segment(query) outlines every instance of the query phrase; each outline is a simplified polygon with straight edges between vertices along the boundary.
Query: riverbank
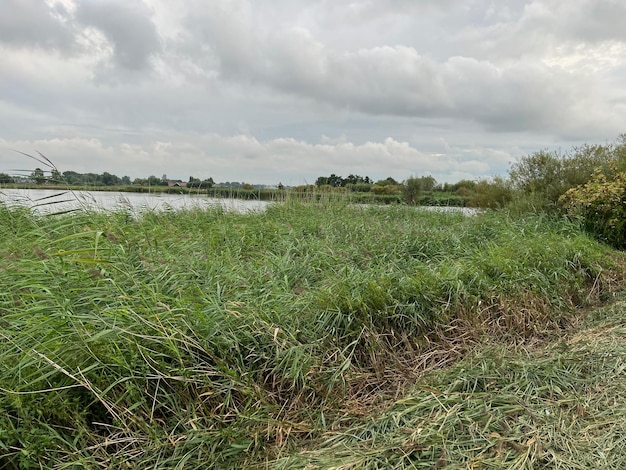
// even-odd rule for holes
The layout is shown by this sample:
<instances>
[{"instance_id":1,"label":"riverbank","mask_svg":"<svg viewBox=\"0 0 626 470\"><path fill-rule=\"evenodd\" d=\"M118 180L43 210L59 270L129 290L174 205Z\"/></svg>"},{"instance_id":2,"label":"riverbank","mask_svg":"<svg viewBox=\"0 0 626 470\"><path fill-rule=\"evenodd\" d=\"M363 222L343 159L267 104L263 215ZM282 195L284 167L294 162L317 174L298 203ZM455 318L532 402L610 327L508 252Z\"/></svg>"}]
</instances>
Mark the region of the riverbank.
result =
<instances>
[{"instance_id":1,"label":"riverbank","mask_svg":"<svg viewBox=\"0 0 626 470\"><path fill-rule=\"evenodd\" d=\"M329 188L322 190L311 185L285 189L275 189L271 188L251 189L227 187L198 188L173 186L149 186L145 185L101 186L90 185L86 186L72 186L47 183L45 185L27 184L0 184L0 190L5 189L73 191L115 192L125 194L164 194L206 196L212 198L219 198L281 202L288 199L306 201L335 200L366 204L400 204L404 201L401 192L393 194L377 194L370 192L355 192L342 188ZM430 206L466 207L469 201L469 197L464 197L454 193L426 191L415 200L417 205Z\"/></svg>"},{"instance_id":2,"label":"riverbank","mask_svg":"<svg viewBox=\"0 0 626 470\"><path fill-rule=\"evenodd\" d=\"M513 217L490 211L470 218L458 213L417 211L409 207L361 207L333 202L306 204L288 201L259 212L240 214L217 209L148 212L130 220L125 213L76 212L57 218L0 206L0 337L0 446L3 466L49 468L61 465L118 468L123 464L138 467L232 468L253 467L300 468L303 463L325 468L354 461L366 468L409 468L417 463L433 467L432 456L452 464L469 438L492 440L495 458L528 449L526 431L506 434L493 424L479 418L500 403L485 401L491 391L527 390L524 380L536 372L537 393L560 400L551 382L546 390L534 357L519 355L572 331L587 308L613 300L624 284L626 256L592 240L570 222L541 216ZM501 426L521 426L526 413L516 404ZM443 448L431 440L402 439L419 429L441 437ZM417 423L427 411L412 402L428 398L431 422ZM436 433L430 424L455 422L449 434ZM585 358L571 354L580 367L591 367ZM481 350L494 359L482 367ZM522 361L516 373L504 374L517 361ZM480 450L463 451L469 462ZM437 421L445 410L452 412L448 420ZM502 454L494 434L502 436Z\"/></svg>"}]
</instances>

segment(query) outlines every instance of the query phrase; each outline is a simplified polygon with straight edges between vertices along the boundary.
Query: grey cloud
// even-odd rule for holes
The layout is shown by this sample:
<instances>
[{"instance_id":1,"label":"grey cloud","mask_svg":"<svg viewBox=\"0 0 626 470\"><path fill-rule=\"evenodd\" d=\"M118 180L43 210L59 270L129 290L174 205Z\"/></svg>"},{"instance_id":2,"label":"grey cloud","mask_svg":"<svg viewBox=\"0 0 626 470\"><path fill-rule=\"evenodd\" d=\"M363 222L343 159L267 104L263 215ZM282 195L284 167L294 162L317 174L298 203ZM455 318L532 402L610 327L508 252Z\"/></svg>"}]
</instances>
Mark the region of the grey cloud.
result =
<instances>
[{"instance_id":1,"label":"grey cloud","mask_svg":"<svg viewBox=\"0 0 626 470\"><path fill-rule=\"evenodd\" d=\"M453 41L460 50L475 57L497 59L508 59L524 57L543 57L551 55L561 55L565 52L570 52L582 44L589 46L600 46L606 43L626 42L626 29L623 24L626 13L626 4L620 0L573 0L565 2L560 0L533 0L522 2L514 2L517 8L514 15L502 14L507 11L507 5L499 5L490 9L491 20L485 24L469 22L457 33L452 35Z\"/></svg>"},{"instance_id":2,"label":"grey cloud","mask_svg":"<svg viewBox=\"0 0 626 470\"><path fill-rule=\"evenodd\" d=\"M281 92L328 103L333 106L371 114L422 117L462 117L478 121L493 130L545 130L550 127L557 131L564 116L571 112L571 104L585 94L585 82L556 67L552 68L535 62L498 66L490 62L460 57L452 57L442 63L421 55L411 46L385 46L349 52L339 52L314 39L305 28L293 28L255 39L245 28L241 16L231 20L232 30L223 22L223 29L212 27L213 51L222 62L221 74L227 78L259 83ZM233 40L232 33L236 32L237 40Z\"/></svg>"},{"instance_id":3,"label":"grey cloud","mask_svg":"<svg viewBox=\"0 0 626 470\"><path fill-rule=\"evenodd\" d=\"M87 171L168 174L184 177L204 169L217 179L300 184L326 172L400 178L431 172L438 180L483 177L505 172L510 159L540 148L563 147L586 141L604 142L623 131L625 47L621 25L623 5L618 1L496 0L391 0L387 1L275 0L142 0L62 0L68 11L51 0L0 0L0 127L11 146L28 152L40 150L62 160L63 167Z\"/></svg>"},{"instance_id":4,"label":"grey cloud","mask_svg":"<svg viewBox=\"0 0 626 470\"><path fill-rule=\"evenodd\" d=\"M55 49L68 52L75 44L74 34L71 23L70 15L61 4L54 4L52 7L42 0L1 0L0 25L0 41L14 47L37 47L45 49Z\"/></svg>"},{"instance_id":5,"label":"grey cloud","mask_svg":"<svg viewBox=\"0 0 626 470\"><path fill-rule=\"evenodd\" d=\"M140 0L81 0L77 3L76 16L77 20L84 25L96 28L102 32L114 48L113 58L116 65L123 70L136 71L143 70L149 67L150 58L161 51L161 41L155 25L151 19L151 10Z\"/></svg>"},{"instance_id":6,"label":"grey cloud","mask_svg":"<svg viewBox=\"0 0 626 470\"><path fill-rule=\"evenodd\" d=\"M587 80L585 74L547 65L536 59L504 62L487 58L480 60L469 57L454 56L441 60L422 54L412 45L386 45L359 49L355 51L343 51L313 36L310 30L301 26L266 31L255 28L253 8L240 0L232 10L223 2L215 1L199 15L193 12L193 17L188 20L203 42L205 56L212 57L211 65L217 69L223 80L257 85L314 102L321 102L338 109L343 109L375 115L409 116L423 118L463 118L481 123L490 130L544 131L565 132L564 124L578 118L578 127L585 127L585 112L576 114L576 103L590 95L595 83ZM526 18L542 16L541 11L545 11L550 23L553 14L547 4L533 7L534 3L526 10ZM431 2L409 5L399 1L394 8L436 8ZM350 5L354 8L377 8L374 2L365 1Z\"/></svg>"},{"instance_id":7,"label":"grey cloud","mask_svg":"<svg viewBox=\"0 0 626 470\"><path fill-rule=\"evenodd\" d=\"M524 17L519 21L526 30L537 30L547 34L553 34L577 42L598 42L610 40L626 40L626 30L623 25L626 14L626 3L620 0L573 0L566 2L555 0L537 0L527 6Z\"/></svg>"}]
</instances>

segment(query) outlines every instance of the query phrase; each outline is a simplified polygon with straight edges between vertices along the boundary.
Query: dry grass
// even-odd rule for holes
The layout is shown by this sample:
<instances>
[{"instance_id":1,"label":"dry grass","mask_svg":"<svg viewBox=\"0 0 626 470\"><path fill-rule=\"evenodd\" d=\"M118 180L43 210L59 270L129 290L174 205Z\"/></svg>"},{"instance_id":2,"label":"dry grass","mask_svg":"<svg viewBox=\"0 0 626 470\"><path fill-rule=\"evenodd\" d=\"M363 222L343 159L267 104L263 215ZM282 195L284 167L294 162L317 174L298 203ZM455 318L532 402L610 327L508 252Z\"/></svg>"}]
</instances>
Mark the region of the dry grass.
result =
<instances>
[{"instance_id":1,"label":"dry grass","mask_svg":"<svg viewBox=\"0 0 626 470\"><path fill-rule=\"evenodd\" d=\"M505 346L496 342L482 346L453 366L424 376L411 391L387 408L361 420L356 424L324 435L320 440L309 444L310 449L272 463L271 468L344 469L475 468L522 469L618 469L626 466L626 299L592 311L577 332L564 339L553 339L539 347Z\"/></svg>"}]
</instances>

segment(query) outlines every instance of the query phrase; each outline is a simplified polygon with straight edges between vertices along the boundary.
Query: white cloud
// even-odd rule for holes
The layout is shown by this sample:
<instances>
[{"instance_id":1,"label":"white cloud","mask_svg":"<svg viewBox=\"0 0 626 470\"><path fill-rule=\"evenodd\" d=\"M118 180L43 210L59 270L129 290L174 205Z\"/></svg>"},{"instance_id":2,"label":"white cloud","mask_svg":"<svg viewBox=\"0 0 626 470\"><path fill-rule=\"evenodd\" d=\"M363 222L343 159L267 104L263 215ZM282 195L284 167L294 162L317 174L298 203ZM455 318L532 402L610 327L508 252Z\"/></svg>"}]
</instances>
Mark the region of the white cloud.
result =
<instances>
[{"instance_id":1,"label":"white cloud","mask_svg":"<svg viewBox=\"0 0 626 470\"><path fill-rule=\"evenodd\" d=\"M401 181L412 175L432 175L440 181L450 180L445 175L453 174L460 179L496 174L504 162L508 163L513 158L503 150L450 148L447 152L436 154L422 152L408 143L389 138L378 142L369 141L356 145L350 142L323 143L311 143L290 138L279 138L263 141L244 135L222 136L217 134L197 135L192 139L153 141L147 144L122 143L115 145L108 145L97 139L72 138L29 141L0 141L5 165L13 165L0 170L5 172L17 168L33 168L37 165L10 149L32 148L50 158L61 172L66 170L101 173L105 171L123 176L140 177L163 174L184 179L191 175L205 178L210 176L219 181L233 180L259 183L274 184L280 179L286 184L298 184L313 183L318 176L332 174L358 174L378 179L391 176ZM115 168L124 168L121 173Z\"/></svg>"}]
</instances>

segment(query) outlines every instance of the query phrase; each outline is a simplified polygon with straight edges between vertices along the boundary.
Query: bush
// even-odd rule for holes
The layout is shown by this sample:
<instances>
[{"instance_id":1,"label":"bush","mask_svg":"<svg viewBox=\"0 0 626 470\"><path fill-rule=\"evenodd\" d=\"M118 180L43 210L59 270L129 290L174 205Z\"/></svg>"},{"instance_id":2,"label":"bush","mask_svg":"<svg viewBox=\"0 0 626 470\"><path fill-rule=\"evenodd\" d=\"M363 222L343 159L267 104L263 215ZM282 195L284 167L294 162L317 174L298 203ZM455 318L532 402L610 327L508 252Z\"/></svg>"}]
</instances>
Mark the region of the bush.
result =
<instances>
[{"instance_id":1,"label":"bush","mask_svg":"<svg viewBox=\"0 0 626 470\"><path fill-rule=\"evenodd\" d=\"M509 184L504 179L497 177L492 180L482 180L477 183L471 195L467 204L470 207L488 208L492 209L501 208L507 205L512 199L512 192Z\"/></svg>"},{"instance_id":2,"label":"bush","mask_svg":"<svg viewBox=\"0 0 626 470\"><path fill-rule=\"evenodd\" d=\"M509 174L513 189L532 199L534 210L559 211L559 198L570 189L583 185L590 181L597 170L610 178L615 175L617 171L624 171L626 167L626 135L621 135L615 143L604 145L585 145L574 148L564 155L554 151L540 151L524 157L512 166Z\"/></svg>"},{"instance_id":3,"label":"bush","mask_svg":"<svg viewBox=\"0 0 626 470\"><path fill-rule=\"evenodd\" d=\"M559 199L570 218L580 218L585 229L597 238L612 245L617 248L626 249L626 171L617 173L611 179L599 170L588 183L569 190Z\"/></svg>"}]
</instances>

